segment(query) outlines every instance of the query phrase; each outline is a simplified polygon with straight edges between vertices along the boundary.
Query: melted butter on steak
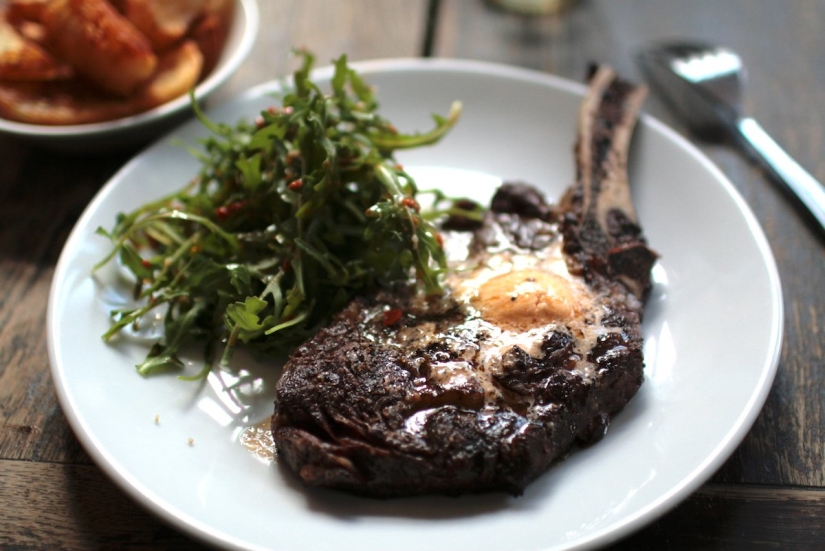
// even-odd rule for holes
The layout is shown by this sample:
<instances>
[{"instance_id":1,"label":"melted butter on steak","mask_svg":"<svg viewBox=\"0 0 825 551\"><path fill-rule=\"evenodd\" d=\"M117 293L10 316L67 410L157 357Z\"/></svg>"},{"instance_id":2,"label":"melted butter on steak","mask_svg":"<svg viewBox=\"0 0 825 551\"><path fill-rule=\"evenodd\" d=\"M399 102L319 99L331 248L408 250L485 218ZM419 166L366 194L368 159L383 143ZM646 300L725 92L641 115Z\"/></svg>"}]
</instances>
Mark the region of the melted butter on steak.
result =
<instances>
[{"instance_id":1,"label":"melted butter on steak","mask_svg":"<svg viewBox=\"0 0 825 551\"><path fill-rule=\"evenodd\" d=\"M516 347L539 362L545 355L542 346L549 334L560 333L571 335L574 341L566 368L587 383L595 376L597 367L589 355L602 336L622 330L602 324L603 305L597 293L567 268L557 224L542 222L531 230L554 238L541 250L522 249L493 221L488 221L495 235L495 244L480 249L462 232L446 232L445 246L450 252L451 268L444 283L445 295L437 299L441 305L419 295L390 304L380 301L365 311L365 322L360 328L365 338L382 346L396 348L408 355L418 371L426 375L418 377L419 387L433 386L455 398L466 395L465 403L477 403L481 392L487 407L500 407L506 400L496 378L505 374L503 360ZM399 308L408 314L404 323L391 331L381 323L385 312L392 308ZM448 310L454 312L447 325L428 320L422 313ZM512 369L524 367L517 363Z\"/></svg>"}]
</instances>

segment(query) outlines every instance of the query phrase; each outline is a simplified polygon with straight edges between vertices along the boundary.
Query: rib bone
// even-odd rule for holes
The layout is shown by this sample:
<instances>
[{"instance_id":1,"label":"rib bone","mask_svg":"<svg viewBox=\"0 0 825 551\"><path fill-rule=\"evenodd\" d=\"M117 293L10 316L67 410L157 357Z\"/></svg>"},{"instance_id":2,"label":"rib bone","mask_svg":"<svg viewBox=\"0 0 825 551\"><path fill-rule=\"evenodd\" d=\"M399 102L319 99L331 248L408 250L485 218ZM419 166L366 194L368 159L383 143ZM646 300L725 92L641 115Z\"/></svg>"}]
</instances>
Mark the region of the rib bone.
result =
<instances>
[{"instance_id":1,"label":"rib bone","mask_svg":"<svg viewBox=\"0 0 825 551\"><path fill-rule=\"evenodd\" d=\"M657 257L647 246L637 222L637 217L631 197L627 168L630 139L648 88L621 80L612 69L606 66L599 66L593 70L588 91L579 113L579 135L576 147L577 180L567 198L568 216L565 227L566 251L581 263L580 267L585 277L590 278L600 275L618 279L640 299L644 299L650 288L650 269Z\"/></svg>"}]
</instances>

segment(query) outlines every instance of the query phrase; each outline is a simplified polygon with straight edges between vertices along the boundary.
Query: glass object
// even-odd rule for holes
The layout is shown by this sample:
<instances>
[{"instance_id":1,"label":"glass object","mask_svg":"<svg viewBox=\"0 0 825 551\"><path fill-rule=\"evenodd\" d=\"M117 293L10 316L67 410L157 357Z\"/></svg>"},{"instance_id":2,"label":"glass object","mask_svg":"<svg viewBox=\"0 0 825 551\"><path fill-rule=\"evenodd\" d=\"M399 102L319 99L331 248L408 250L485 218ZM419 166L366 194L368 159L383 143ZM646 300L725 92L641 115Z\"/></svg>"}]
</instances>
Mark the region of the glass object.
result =
<instances>
[{"instance_id":1,"label":"glass object","mask_svg":"<svg viewBox=\"0 0 825 551\"><path fill-rule=\"evenodd\" d=\"M569 8L577 0L487 0L488 4L504 10L524 15L531 16L554 15L562 12Z\"/></svg>"}]
</instances>

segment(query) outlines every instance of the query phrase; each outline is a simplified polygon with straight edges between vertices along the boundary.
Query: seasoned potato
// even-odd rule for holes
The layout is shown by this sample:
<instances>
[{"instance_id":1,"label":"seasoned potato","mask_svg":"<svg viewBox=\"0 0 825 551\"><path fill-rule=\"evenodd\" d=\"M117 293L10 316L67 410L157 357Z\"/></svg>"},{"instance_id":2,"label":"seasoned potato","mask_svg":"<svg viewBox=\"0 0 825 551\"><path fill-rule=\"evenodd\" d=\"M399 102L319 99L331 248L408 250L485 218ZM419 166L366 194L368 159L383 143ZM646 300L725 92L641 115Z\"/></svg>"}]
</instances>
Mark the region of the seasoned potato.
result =
<instances>
[{"instance_id":1,"label":"seasoned potato","mask_svg":"<svg viewBox=\"0 0 825 551\"><path fill-rule=\"evenodd\" d=\"M78 71L104 89L118 95L128 96L149 79L157 66L157 56L153 53L149 41L123 16L104 0L53 0L47 7L43 15L43 23L55 47Z\"/></svg>"},{"instance_id":2,"label":"seasoned potato","mask_svg":"<svg viewBox=\"0 0 825 551\"><path fill-rule=\"evenodd\" d=\"M95 90L85 89L74 80L62 80L46 82L0 82L0 118L33 124L48 125L72 125L98 122L127 116L134 112L134 106L120 99L102 96Z\"/></svg>"},{"instance_id":3,"label":"seasoned potato","mask_svg":"<svg viewBox=\"0 0 825 551\"><path fill-rule=\"evenodd\" d=\"M175 49L168 52L161 57L157 70L152 78L140 92L138 101L143 109L150 109L185 94L197 84L203 65L203 57L195 42L188 39Z\"/></svg>"},{"instance_id":4,"label":"seasoned potato","mask_svg":"<svg viewBox=\"0 0 825 551\"><path fill-rule=\"evenodd\" d=\"M10 23L17 25L24 21L41 22L45 10L48 4L52 0L12 0L8 2L7 13L7 18Z\"/></svg>"},{"instance_id":5,"label":"seasoned potato","mask_svg":"<svg viewBox=\"0 0 825 551\"><path fill-rule=\"evenodd\" d=\"M204 12L211 0L124 0L124 14L150 41L154 50L158 52L164 51L177 42L186 34L190 27Z\"/></svg>"},{"instance_id":6,"label":"seasoned potato","mask_svg":"<svg viewBox=\"0 0 825 551\"><path fill-rule=\"evenodd\" d=\"M191 37L197 44L204 58L203 75L209 74L217 64L220 58L228 33L228 25L226 20L214 14L210 14L205 16L196 23L191 32Z\"/></svg>"},{"instance_id":7,"label":"seasoned potato","mask_svg":"<svg viewBox=\"0 0 825 551\"><path fill-rule=\"evenodd\" d=\"M0 117L26 123L48 125L72 125L107 121L146 111L186 94L215 66L225 45L235 0L0 0Z\"/></svg>"},{"instance_id":8,"label":"seasoned potato","mask_svg":"<svg viewBox=\"0 0 825 551\"><path fill-rule=\"evenodd\" d=\"M23 36L9 23L0 16L0 80L28 81L33 80L49 80L68 76L71 71L68 65L60 62L52 56L35 42Z\"/></svg>"},{"instance_id":9,"label":"seasoned potato","mask_svg":"<svg viewBox=\"0 0 825 551\"><path fill-rule=\"evenodd\" d=\"M0 83L0 117L21 122L49 125L70 125L91 123L114 119L149 110L187 93L197 83L202 67L203 58L194 41L187 40L179 46L163 55L153 76L135 95L124 99L107 96L76 81L63 81L47 83Z\"/></svg>"}]
</instances>

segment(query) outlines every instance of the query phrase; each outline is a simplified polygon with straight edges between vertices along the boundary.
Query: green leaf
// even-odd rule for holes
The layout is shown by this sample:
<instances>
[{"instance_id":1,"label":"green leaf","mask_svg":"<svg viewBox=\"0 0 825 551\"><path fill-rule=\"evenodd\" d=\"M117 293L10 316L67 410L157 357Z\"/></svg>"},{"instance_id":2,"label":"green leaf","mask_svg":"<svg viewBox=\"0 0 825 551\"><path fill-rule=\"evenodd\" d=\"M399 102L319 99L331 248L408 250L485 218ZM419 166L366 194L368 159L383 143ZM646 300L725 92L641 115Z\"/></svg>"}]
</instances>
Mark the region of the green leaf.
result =
<instances>
[{"instance_id":1,"label":"green leaf","mask_svg":"<svg viewBox=\"0 0 825 551\"><path fill-rule=\"evenodd\" d=\"M240 170L243 176L242 182L244 187L248 190L254 192L258 187L262 181L261 170L261 157L260 153L257 153L248 158L242 156L236 163L237 168Z\"/></svg>"},{"instance_id":2,"label":"green leaf","mask_svg":"<svg viewBox=\"0 0 825 551\"><path fill-rule=\"evenodd\" d=\"M334 66L335 70L331 82L333 93L340 98L344 98L346 93L345 89L344 89L349 71L347 63L347 56L344 54L334 61Z\"/></svg>"},{"instance_id":3,"label":"green leaf","mask_svg":"<svg viewBox=\"0 0 825 551\"><path fill-rule=\"evenodd\" d=\"M252 285L253 279L248 266L236 264L232 264L225 267L230 276L230 283L239 295L248 295L253 294Z\"/></svg>"},{"instance_id":4,"label":"green leaf","mask_svg":"<svg viewBox=\"0 0 825 551\"><path fill-rule=\"evenodd\" d=\"M232 322L243 330L250 331L257 331L262 329L262 324L258 315L267 307L267 302L257 297L249 296L242 302L236 302L228 306L226 310L226 315Z\"/></svg>"},{"instance_id":5,"label":"green leaf","mask_svg":"<svg viewBox=\"0 0 825 551\"><path fill-rule=\"evenodd\" d=\"M173 368L180 369L184 367L183 363L176 355L176 351L157 343L152 348L144 361L135 366L139 374L145 376L149 375L164 368Z\"/></svg>"},{"instance_id":6,"label":"green leaf","mask_svg":"<svg viewBox=\"0 0 825 551\"><path fill-rule=\"evenodd\" d=\"M288 128L282 119L270 120L268 124L254 133L249 143L249 149L255 151L268 150L270 145L274 142L278 142L283 139Z\"/></svg>"},{"instance_id":7,"label":"green leaf","mask_svg":"<svg viewBox=\"0 0 825 551\"><path fill-rule=\"evenodd\" d=\"M144 259L129 245L125 244L120 247L120 258L122 263L140 280L148 279L152 277L153 273L151 269L144 265Z\"/></svg>"},{"instance_id":8,"label":"green leaf","mask_svg":"<svg viewBox=\"0 0 825 551\"><path fill-rule=\"evenodd\" d=\"M415 134L403 134L383 132L372 137L372 140L379 149L389 150L404 149L418 147L435 143L441 139L455 124L458 120L462 109L462 104L459 102L454 102L451 107L450 112L447 118L433 116L436 126L430 132Z\"/></svg>"}]
</instances>

